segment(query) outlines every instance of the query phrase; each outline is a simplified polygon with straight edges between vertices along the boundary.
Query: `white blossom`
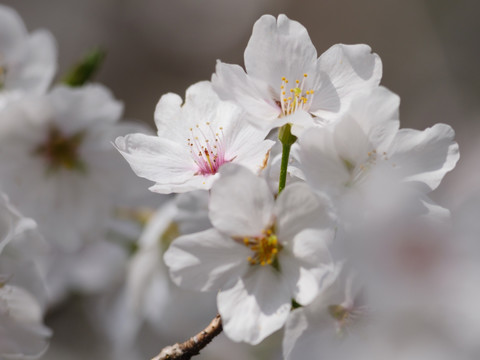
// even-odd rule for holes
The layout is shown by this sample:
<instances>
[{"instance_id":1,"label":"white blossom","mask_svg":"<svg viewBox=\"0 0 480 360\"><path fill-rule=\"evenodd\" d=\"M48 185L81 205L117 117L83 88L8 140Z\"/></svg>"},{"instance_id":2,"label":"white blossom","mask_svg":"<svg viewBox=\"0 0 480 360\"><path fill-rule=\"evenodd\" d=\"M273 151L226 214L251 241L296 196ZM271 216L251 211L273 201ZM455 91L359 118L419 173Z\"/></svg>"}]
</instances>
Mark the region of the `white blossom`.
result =
<instances>
[{"instance_id":1,"label":"white blossom","mask_svg":"<svg viewBox=\"0 0 480 360\"><path fill-rule=\"evenodd\" d=\"M14 359L37 358L46 350L51 332L43 323L43 302L44 298L43 285L30 253L41 247L41 238L35 228L35 224L32 220L24 218L13 208L4 195L0 193L0 359Z\"/></svg>"},{"instance_id":2,"label":"white blossom","mask_svg":"<svg viewBox=\"0 0 480 360\"><path fill-rule=\"evenodd\" d=\"M217 62L216 72L212 77L213 86L222 99L232 100L240 105L249 113L257 126L270 129L289 122L295 125L309 126L332 121L346 110L353 96L358 92L372 89L379 84L382 73L381 59L366 45L350 45L338 44L333 46L319 57L306 29L299 23L281 15L276 19L270 15L264 15L255 24L244 55L245 71L239 66Z\"/></svg>"},{"instance_id":3,"label":"white blossom","mask_svg":"<svg viewBox=\"0 0 480 360\"><path fill-rule=\"evenodd\" d=\"M136 249L128 262L124 285L115 295L114 299L105 299L99 310L104 322L105 331L111 340L115 351L119 357L137 348L137 343L142 334L141 330L146 328L154 330L155 337L161 340L155 342L155 352L161 346L165 346L170 342L174 342L196 327L200 328L209 322L215 313L215 294L196 294L178 287L169 279L168 270L163 261L163 254L172 240L180 235L203 230L211 226L208 217L208 191L198 191L180 194L160 206L158 210L148 215L148 220L136 245ZM179 319L188 319L188 321L179 321Z\"/></svg>"},{"instance_id":4,"label":"white blossom","mask_svg":"<svg viewBox=\"0 0 480 360\"><path fill-rule=\"evenodd\" d=\"M370 216L392 211L402 205L423 207L426 212L444 214L444 210L431 202L427 194L437 188L445 174L454 168L459 156L457 143L453 140L454 132L450 126L443 124L437 124L423 131L408 129L399 129L398 111L399 97L384 88L380 87L367 94L360 95L353 101L349 110L338 122L325 127L311 129L299 139L298 159L305 178L311 187L317 191L328 195L337 209L343 221L361 222Z\"/></svg>"},{"instance_id":5,"label":"white blossom","mask_svg":"<svg viewBox=\"0 0 480 360\"><path fill-rule=\"evenodd\" d=\"M115 100L107 89L99 85L91 85L80 88L56 87L50 94L25 98L10 104L1 112L0 135L0 185L9 196L13 204L26 215L35 219L41 232L49 243L66 251L76 251L87 241L95 241L104 236L108 219L114 215L115 205L121 201L135 197L142 183L137 185L138 178L130 174L129 169L110 143L115 137L137 127L118 123L123 108L121 103Z\"/></svg>"},{"instance_id":6,"label":"white blossom","mask_svg":"<svg viewBox=\"0 0 480 360\"><path fill-rule=\"evenodd\" d=\"M233 340L257 344L269 335L283 326L290 311L292 298L301 304L309 304L318 292L325 267L331 260L326 246L334 238L333 221L324 205L309 191L305 184L292 184L281 193L276 201L265 180L256 176L248 170L237 165L227 165L221 171L221 179L212 186L209 208L209 217L214 227L204 231L179 237L171 245L164 257L173 281L179 286L204 291L220 290L217 296L217 304L227 336Z\"/></svg>"},{"instance_id":7,"label":"white blossom","mask_svg":"<svg viewBox=\"0 0 480 360\"><path fill-rule=\"evenodd\" d=\"M56 44L54 39L50 32L43 30L37 30L30 34L28 33L22 20L14 10L4 5L0 5L0 32L1 36L0 45L0 109L10 101L20 98L25 94L40 94L45 92L49 86L55 74L57 63L57 55Z\"/></svg>"},{"instance_id":8,"label":"white blossom","mask_svg":"<svg viewBox=\"0 0 480 360\"><path fill-rule=\"evenodd\" d=\"M155 120L158 130L158 136L150 136L139 134L133 134L117 138L115 144L137 175L157 183L149 189L160 193L183 192L199 189L210 189L221 166L227 163L237 163L247 167L256 172L260 171L265 167L273 141L264 140L268 132L256 129L246 121L245 114L235 105L220 101L208 82L201 82L193 85L187 90L185 104L182 106L182 100L178 95L170 93L161 97L155 112Z\"/></svg>"}]
</instances>

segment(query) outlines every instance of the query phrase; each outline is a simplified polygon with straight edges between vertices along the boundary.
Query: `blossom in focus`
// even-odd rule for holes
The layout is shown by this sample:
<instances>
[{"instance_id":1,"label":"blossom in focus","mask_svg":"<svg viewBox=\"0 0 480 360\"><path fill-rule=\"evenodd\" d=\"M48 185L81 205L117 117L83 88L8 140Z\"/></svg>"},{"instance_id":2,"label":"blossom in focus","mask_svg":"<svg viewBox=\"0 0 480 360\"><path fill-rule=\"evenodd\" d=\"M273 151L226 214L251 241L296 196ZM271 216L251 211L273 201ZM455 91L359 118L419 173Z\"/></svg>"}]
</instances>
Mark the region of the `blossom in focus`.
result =
<instances>
[{"instance_id":1,"label":"blossom in focus","mask_svg":"<svg viewBox=\"0 0 480 360\"><path fill-rule=\"evenodd\" d=\"M299 23L281 15L276 19L270 15L264 15L255 24L244 55L245 71L239 66L217 62L216 72L212 77L213 86L222 100L232 100L252 115L252 119L258 127L270 129L289 123L306 127L332 121L345 112L354 95L359 92L369 90L378 86L382 73L382 67L380 59L376 54L372 54L369 46L360 44L354 45L336 44L319 57L306 29Z\"/></svg>"},{"instance_id":2,"label":"blossom in focus","mask_svg":"<svg viewBox=\"0 0 480 360\"><path fill-rule=\"evenodd\" d=\"M0 109L10 101L19 98L24 94L40 94L45 92L50 85L55 73L57 65L57 53L55 40L49 32L44 30L37 30L30 34L28 33L22 20L14 10L4 5L0 5Z\"/></svg>"},{"instance_id":3,"label":"blossom in focus","mask_svg":"<svg viewBox=\"0 0 480 360\"><path fill-rule=\"evenodd\" d=\"M35 219L42 234L49 243L66 251L73 251L80 248L87 241L94 241L104 236L108 221L114 214L115 205L123 199L135 196L138 178L132 175L110 142L119 135L139 127L118 123L123 108L121 103L115 100L107 89L99 85L90 85L79 88L57 87L46 95L26 97L9 105L1 112L0 135L0 185L9 196L13 204L26 215Z\"/></svg>"},{"instance_id":4,"label":"blossom in focus","mask_svg":"<svg viewBox=\"0 0 480 360\"><path fill-rule=\"evenodd\" d=\"M352 103L349 110L338 122L325 127L312 129L299 138L298 159L306 181L316 191L328 194L343 220L348 222L354 218L361 222L373 212L377 213L393 210L401 205L421 207L433 213L445 213L444 209L432 203L427 194L437 188L445 174L454 168L459 158L458 146L454 140L454 132L450 126L443 124L437 124L423 131L408 129L399 129L398 110L400 98L383 87L379 87L368 94L359 95ZM362 208L362 217L357 211Z\"/></svg>"},{"instance_id":5,"label":"blossom in focus","mask_svg":"<svg viewBox=\"0 0 480 360\"><path fill-rule=\"evenodd\" d=\"M162 96L156 108L155 119L158 130L158 136L149 136L141 134L132 134L116 139L115 144L137 175L156 182L149 190L160 193L183 192L199 189L210 189L213 183L218 177L218 171L225 163L236 163L247 167L256 173L264 168L268 159L269 150L275 142L265 139L267 132L255 128L246 121L245 114L237 106L220 100L213 90L209 82L201 82L193 85L187 90L185 103L183 106L181 97L172 93Z\"/></svg>"},{"instance_id":6,"label":"blossom in focus","mask_svg":"<svg viewBox=\"0 0 480 360\"><path fill-rule=\"evenodd\" d=\"M323 203L311 193L305 184L294 184L286 187L276 201L265 180L257 176L247 169L237 165L229 165L222 168L220 180L212 186L209 208L209 216L214 228L179 237L171 244L164 257L172 279L178 286L203 291L221 290L217 296L217 304L227 336L233 340L257 344L284 325L290 311L292 298L300 304L305 305L312 301L321 287L321 279L331 261L327 246L334 237L333 222Z\"/></svg>"},{"instance_id":7,"label":"blossom in focus","mask_svg":"<svg viewBox=\"0 0 480 360\"><path fill-rule=\"evenodd\" d=\"M42 282L29 254L34 248L38 248L41 242L41 238L35 228L35 224L32 220L24 218L13 208L4 195L0 193L0 358L5 359L13 358L18 359L39 357L47 348L51 332L43 323Z\"/></svg>"}]
</instances>

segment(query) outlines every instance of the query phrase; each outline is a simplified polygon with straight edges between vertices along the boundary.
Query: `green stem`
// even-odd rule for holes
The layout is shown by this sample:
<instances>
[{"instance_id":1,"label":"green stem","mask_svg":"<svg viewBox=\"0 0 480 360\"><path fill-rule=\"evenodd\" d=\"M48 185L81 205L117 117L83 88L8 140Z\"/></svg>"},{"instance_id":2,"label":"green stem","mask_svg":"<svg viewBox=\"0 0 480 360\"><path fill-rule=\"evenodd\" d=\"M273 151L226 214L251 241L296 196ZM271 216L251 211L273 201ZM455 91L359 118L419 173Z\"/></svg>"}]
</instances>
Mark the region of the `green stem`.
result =
<instances>
[{"instance_id":1,"label":"green stem","mask_svg":"<svg viewBox=\"0 0 480 360\"><path fill-rule=\"evenodd\" d=\"M280 194L284 187L285 189L288 166L290 151L291 147L297 139L297 137L291 134L291 124L286 124L280 128L279 132L278 137L282 144L282 154L280 174L279 183L279 189L278 193Z\"/></svg>"},{"instance_id":2,"label":"green stem","mask_svg":"<svg viewBox=\"0 0 480 360\"><path fill-rule=\"evenodd\" d=\"M282 144L282 154L281 165L279 182L279 186L278 193L280 194L283 189L285 188L286 182L288 164L291 145L286 144Z\"/></svg>"}]
</instances>

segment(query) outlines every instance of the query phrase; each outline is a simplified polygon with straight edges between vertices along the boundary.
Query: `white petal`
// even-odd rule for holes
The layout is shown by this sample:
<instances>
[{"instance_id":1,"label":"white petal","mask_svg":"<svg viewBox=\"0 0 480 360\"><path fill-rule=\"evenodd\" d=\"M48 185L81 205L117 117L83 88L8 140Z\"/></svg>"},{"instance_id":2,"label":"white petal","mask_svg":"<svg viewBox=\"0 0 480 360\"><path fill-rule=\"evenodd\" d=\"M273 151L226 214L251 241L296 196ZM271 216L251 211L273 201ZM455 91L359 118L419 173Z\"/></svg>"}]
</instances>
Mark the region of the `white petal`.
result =
<instances>
[{"instance_id":1,"label":"white petal","mask_svg":"<svg viewBox=\"0 0 480 360\"><path fill-rule=\"evenodd\" d=\"M218 126L228 127L231 119L237 118L242 112L240 108L233 103L221 101L218 95L213 89L211 82L207 81L202 81L192 85L187 89L185 97L185 103L182 108L182 113L184 121L186 121L187 125L181 124L184 128L194 127L202 123L209 122L214 129Z\"/></svg>"},{"instance_id":2,"label":"white petal","mask_svg":"<svg viewBox=\"0 0 480 360\"><path fill-rule=\"evenodd\" d=\"M332 127L326 127L322 128L313 128L303 134L299 141L299 147L298 152L300 167L304 174L307 182L315 191L326 190L332 195L337 195L338 188L344 184L349 180L349 173L347 168L343 163L337 151L334 141Z\"/></svg>"},{"instance_id":3,"label":"white petal","mask_svg":"<svg viewBox=\"0 0 480 360\"><path fill-rule=\"evenodd\" d=\"M287 287L282 281L279 273L272 266L257 267L250 269L247 275L240 279L233 279L217 294L217 306L222 319L224 331L229 338L237 342L243 341L253 345L260 343L263 339L282 327L286 320L291 308L291 295Z\"/></svg>"},{"instance_id":4,"label":"white petal","mask_svg":"<svg viewBox=\"0 0 480 360\"><path fill-rule=\"evenodd\" d=\"M124 137L119 137L114 141L117 148L129 163L135 173L139 176L160 184L183 183L194 176L195 172L194 164L189 154L184 147L179 144L168 139L161 139L155 136L150 136L142 134L131 134Z\"/></svg>"},{"instance_id":5,"label":"white petal","mask_svg":"<svg viewBox=\"0 0 480 360\"><path fill-rule=\"evenodd\" d=\"M13 209L8 200L6 196L2 193L0 193L0 254L3 249L14 237L16 232L17 232L16 228L21 219L20 214Z\"/></svg>"},{"instance_id":6,"label":"white petal","mask_svg":"<svg viewBox=\"0 0 480 360\"><path fill-rule=\"evenodd\" d=\"M197 190L210 190L214 182L219 178L219 174L205 176L201 175L195 175L180 183L168 183L162 184L158 183L148 188L150 191L159 193L163 194L178 193L184 193Z\"/></svg>"},{"instance_id":7,"label":"white petal","mask_svg":"<svg viewBox=\"0 0 480 360\"><path fill-rule=\"evenodd\" d=\"M164 260L169 269L172 280L179 286L186 288L202 291L207 291L216 290L222 287L225 283L231 279L236 279L244 273L249 265L247 258L252 253L247 247L220 233L214 229L210 229L205 231L197 233L182 236L174 240L164 255Z\"/></svg>"},{"instance_id":8,"label":"white petal","mask_svg":"<svg viewBox=\"0 0 480 360\"><path fill-rule=\"evenodd\" d=\"M432 220L437 221L443 224L448 224L450 220L450 212L448 209L441 206L437 204L431 199L428 196L424 195L419 198L425 210L422 216L426 217Z\"/></svg>"},{"instance_id":9,"label":"white petal","mask_svg":"<svg viewBox=\"0 0 480 360\"><path fill-rule=\"evenodd\" d=\"M21 288L9 285L5 285L0 290L0 356L5 356L6 358L24 355L29 356L39 356L46 348L48 340L52 332L42 324L42 310L40 306L30 293Z\"/></svg>"},{"instance_id":10,"label":"white petal","mask_svg":"<svg viewBox=\"0 0 480 360\"><path fill-rule=\"evenodd\" d=\"M317 124L314 119L308 112L299 110L294 113L294 114L287 116L283 118L289 123L292 124L291 131L292 134L298 137L300 137L303 133L311 128Z\"/></svg>"},{"instance_id":11,"label":"white petal","mask_svg":"<svg viewBox=\"0 0 480 360\"><path fill-rule=\"evenodd\" d=\"M348 117L353 118L367 138L372 147L378 151L382 151L387 150L398 130L399 126L399 110L400 100L399 96L383 87L378 87L368 93L357 96L352 103L348 111Z\"/></svg>"},{"instance_id":12,"label":"white petal","mask_svg":"<svg viewBox=\"0 0 480 360\"><path fill-rule=\"evenodd\" d=\"M401 129L395 138L390 151L390 161L395 164L395 169L402 178L406 181L424 183L428 188L428 190L433 190L438 187L445 174L454 168L459 158L458 144L454 140L454 131L450 126L443 124L437 124L423 131L408 129Z\"/></svg>"},{"instance_id":13,"label":"white petal","mask_svg":"<svg viewBox=\"0 0 480 360\"><path fill-rule=\"evenodd\" d=\"M279 196L275 205L276 225L276 232L282 242L290 242L300 232L308 228L321 229L325 231L332 231L334 224L329 212L327 205L311 191L307 185L303 183L295 183L286 187Z\"/></svg>"},{"instance_id":14,"label":"white petal","mask_svg":"<svg viewBox=\"0 0 480 360\"><path fill-rule=\"evenodd\" d=\"M288 318L285 326L285 330L282 347L283 347L283 355L286 360L295 360L312 359L322 354L326 354L326 350L332 345L327 342L333 340L333 331L329 335L328 330L329 327L333 328L333 324L324 321L322 322L316 321L309 316L311 315L304 307L293 311Z\"/></svg>"},{"instance_id":15,"label":"white petal","mask_svg":"<svg viewBox=\"0 0 480 360\"><path fill-rule=\"evenodd\" d=\"M202 125L203 131L207 130L203 126L207 121L216 132L218 126L228 127L230 117L234 119L241 109L232 104L222 102L216 93L212 88L212 84L207 81L202 81L192 85L187 89L183 106L181 97L175 94L171 93L162 96L156 108L155 115L155 120L158 130L158 136L167 138L171 140L182 144L186 144L188 139L192 137L191 129ZM207 138L210 134L207 131Z\"/></svg>"},{"instance_id":16,"label":"white petal","mask_svg":"<svg viewBox=\"0 0 480 360\"><path fill-rule=\"evenodd\" d=\"M24 45L22 51L17 55L23 59L22 66L14 66L8 71L7 75L6 88L22 90L38 94L44 93L51 84L57 68L57 56L56 41L50 32L39 30L31 34Z\"/></svg>"},{"instance_id":17,"label":"white petal","mask_svg":"<svg viewBox=\"0 0 480 360\"><path fill-rule=\"evenodd\" d=\"M334 140L337 151L341 159L349 161L354 166L367 162L370 152L376 151L380 154L389 149L390 145L398 130L399 124L398 115L399 101L399 97L383 87L379 87L369 93L358 96L352 103L347 113L338 121L334 125Z\"/></svg>"},{"instance_id":18,"label":"white petal","mask_svg":"<svg viewBox=\"0 0 480 360\"><path fill-rule=\"evenodd\" d=\"M331 80L325 72L318 72L321 81L318 81L319 84L314 84L313 90L315 91L309 112L317 116L316 120L320 122L320 124L328 122L335 119L337 116L341 116L342 110L349 107L343 103L337 90Z\"/></svg>"},{"instance_id":19,"label":"white petal","mask_svg":"<svg viewBox=\"0 0 480 360\"><path fill-rule=\"evenodd\" d=\"M176 224L178 225L181 233L186 234L200 231L208 229L212 227L208 215L209 191L194 191L183 194L180 194L176 196L174 201L177 209L177 213L174 219Z\"/></svg>"},{"instance_id":20,"label":"white petal","mask_svg":"<svg viewBox=\"0 0 480 360\"><path fill-rule=\"evenodd\" d=\"M0 288L0 309L4 310L0 312L0 313L8 311L9 316L20 322L30 323L41 322L43 310L30 293L23 289L15 286L5 285Z\"/></svg>"},{"instance_id":21,"label":"white petal","mask_svg":"<svg viewBox=\"0 0 480 360\"><path fill-rule=\"evenodd\" d=\"M226 152L226 159L232 159L233 163L239 164L245 166L253 172L258 173L265 168L269 155L270 150L276 142L269 140L264 140L268 134L268 131L262 130L251 125L244 116L232 119L229 127L224 130L224 137Z\"/></svg>"},{"instance_id":22,"label":"white petal","mask_svg":"<svg viewBox=\"0 0 480 360\"><path fill-rule=\"evenodd\" d=\"M337 112L347 108L352 98L356 93L369 90L375 88L379 84L382 74L382 66L381 61L378 55L371 52L371 47L362 44L352 45L337 44L333 46L320 56L317 70L323 74L322 82L322 86L319 90L319 94L315 94L314 101L312 105L311 112L318 116L325 118L333 115L321 110L336 110L331 107L329 98L336 98L335 93L329 96L322 91L325 85L328 93L334 89L341 103Z\"/></svg>"},{"instance_id":23,"label":"white petal","mask_svg":"<svg viewBox=\"0 0 480 360\"><path fill-rule=\"evenodd\" d=\"M182 98L178 95L173 93L169 93L162 96L156 106L154 114L155 123L157 127L159 136L167 134L172 129L172 125L175 121L179 121L181 116L181 106L183 102Z\"/></svg>"},{"instance_id":24,"label":"white petal","mask_svg":"<svg viewBox=\"0 0 480 360\"><path fill-rule=\"evenodd\" d=\"M334 320L328 312L328 306L335 304L342 304L345 299L345 283L343 265L340 263L332 267L325 269L326 273L322 283L321 291L314 301L305 307L292 311L285 325L285 332L283 342L283 352L285 359L309 359L319 353L326 354L329 349L337 345L337 334ZM335 359L337 357L326 357Z\"/></svg>"},{"instance_id":25,"label":"white petal","mask_svg":"<svg viewBox=\"0 0 480 360\"><path fill-rule=\"evenodd\" d=\"M280 107L276 104L271 95L267 84L249 76L245 72L240 66L236 65L227 64L217 61L216 69L216 73L212 75L212 83L214 89L223 100L233 100L254 117L253 121L260 127L266 126L263 123L276 119L279 115L281 111Z\"/></svg>"},{"instance_id":26,"label":"white petal","mask_svg":"<svg viewBox=\"0 0 480 360\"><path fill-rule=\"evenodd\" d=\"M209 217L214 227L223 232L233 237L258 236L271 224L274 204L274 198L265 180L256 176L249 170L241 166L233 164L225 164L220 171L221 177L212 187L211 192Z\"/></svg>"},{"instance_id":27,"label":"white petal","mask_svg":"<svg viewBox=\"0 0 480 360\"><path fill-rule=\"evenodd\" d=\"M87 127L102 124L111 124L118 121L123 111L123 104L115 99L110 90L103 86L98 84L91 84L86 86L75 88L59 85L54 88L48 96L54 106L55 112L55 119L53 119L62 130L69 134L84 130Z\"/></svg>"},{"instance_id":28,"label":"white petal","mask_svg":"<svg viewBox=\"0 0 480 360\"><path fill-rule=\"evenodd\" d=\"M326 271L311 271L311 269L302 265L301 261L290 255L284 255L286 250L284 249L279 255L279 262L282 275L288 285L293 298L301 305L305 306L312 302L318 294L321 281ZM320 261L316 268L320 268L321 263ZM315 252L315 249L311 249L310 252Z\"/></svg>"},{"instance_id":29,"label":"white petal","mask_svg":"<svg viewBox=\"0 0 480 360\"><path fill-rule=\"evenodd\" d=\"M27 32L24 24L18 13L11 8L0 4L0 53L7 54L15 50L15 47L25 39Z\"/></svg>"},{"instance_id":30,"label":"white petal","mask_svg":"<svg viewBox=\"0 0 480 360\"><path fill-rule=\"evenodd\" d=\"M304 73L310 73L311 78L309 80L314 81L313 77L316 75L314 71L317 60L317 53L311 41L306 29L299 23L289 19L283 14L276 19L270 15L264 15L254 24L252 35L246 48L244 58L246 70L249 75L263 80L272 87L273 91L280 93L281 80L284 76L292 82L296 80L302 80Z\"/></svg>"}]
</instances>

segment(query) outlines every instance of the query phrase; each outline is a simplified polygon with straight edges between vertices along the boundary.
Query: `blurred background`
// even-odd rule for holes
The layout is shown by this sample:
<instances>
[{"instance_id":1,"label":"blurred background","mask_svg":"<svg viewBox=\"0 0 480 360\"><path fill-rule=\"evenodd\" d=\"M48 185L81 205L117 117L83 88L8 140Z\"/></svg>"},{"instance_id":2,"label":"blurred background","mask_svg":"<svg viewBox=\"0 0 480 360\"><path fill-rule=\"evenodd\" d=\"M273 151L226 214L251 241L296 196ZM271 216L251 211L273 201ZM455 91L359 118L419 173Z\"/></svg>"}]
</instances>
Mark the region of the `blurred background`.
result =
<instances>
[{"instance_id":1,"label":"blurred background","mask_svg":"<svg viewBox=\"0 0 480 360\"><path fill-rule=\"evenodd\" d=\"M126 104L126 117L153 124L153 111L160 96L168 91L183 94L189 85L199 80L210 79L217 59L230 63L243 64L243 53L255 21L264 13L276 14L283 13L300 22L307 28L319 54L335 43L366 43L382 58L384 69L382 84L401 96L401 126L422 129L441 121L452 125L456 131L461 153L461 159L454 173L449 174L434 196L442 205L455 208L478 190L480 182L480 110L479 98L480 92L480 20L480 2L476 0L174 0L2 0L3 4L11 6L19 12L30 30L48 28L58 40L60 76L89 49L100 46L107 51L107 58L97 78L114 92L115 96ZM52 348L45 359L103 358L104 345L83 315L83 303L73 301L66 307L57 309L47 317L47 323L55 332Z\"/></svg>"}]
</instances>

